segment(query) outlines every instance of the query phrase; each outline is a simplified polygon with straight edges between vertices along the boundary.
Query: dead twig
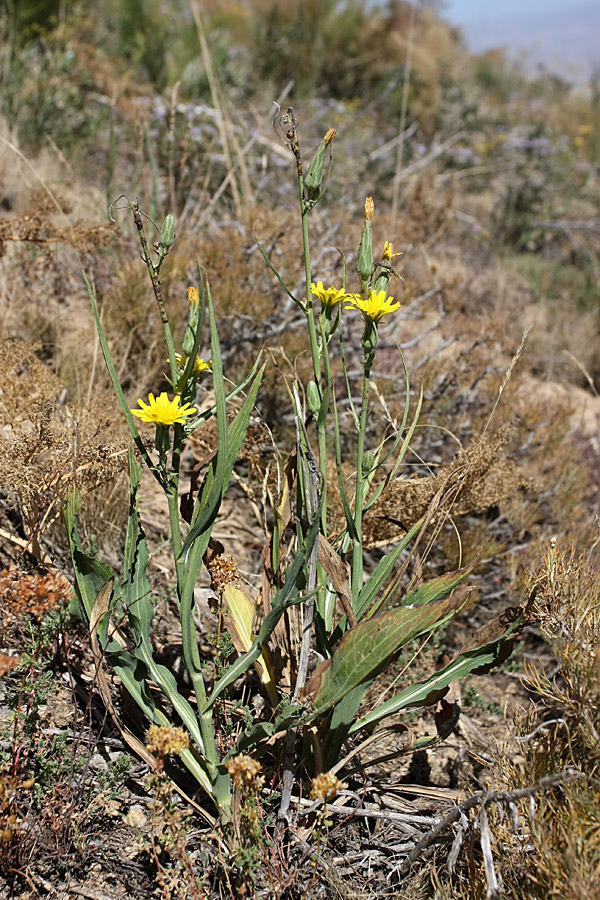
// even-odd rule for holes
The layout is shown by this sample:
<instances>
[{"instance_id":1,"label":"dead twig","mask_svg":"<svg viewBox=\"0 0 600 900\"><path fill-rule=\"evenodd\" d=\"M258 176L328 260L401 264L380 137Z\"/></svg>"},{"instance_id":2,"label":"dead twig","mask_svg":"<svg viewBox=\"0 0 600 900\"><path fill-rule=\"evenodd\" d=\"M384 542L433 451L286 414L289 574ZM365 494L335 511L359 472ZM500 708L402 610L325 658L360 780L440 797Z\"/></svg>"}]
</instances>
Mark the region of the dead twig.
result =
<instances>
[{"instance_id":1,"label":"dead twig","mask_svg":"<svg viewBox=\"0 0 600 900\"><path fill-rule=\"evenodd\" d=\"M486 808L493 803L503 804L508 806L521 799L530 798L540 791L557 786L561 786L576 778L585 777L583 772L576 771L568 771L557 775L545 777L532 786L508 791L480 791L456 807L442 819L426 834L420 840L402 863L393 870L387 878L391 878L395 874L402 876L407 873L411 866L431 844L441 837L448 828L458 820L464 820L465 814L470 810L478 806ZM458 852L455 839L450 856L457 856ZM485 850L483 846L486 840L482 837L482 848L485 857ZM481 812L478 817L481 825ZM496 895L488 894L489 898ZM487 823L487 813L484 821ZM333 810L328 807L328 812ZM486 876L488 871L486 866Z\"/></svg>"}]
</instances>

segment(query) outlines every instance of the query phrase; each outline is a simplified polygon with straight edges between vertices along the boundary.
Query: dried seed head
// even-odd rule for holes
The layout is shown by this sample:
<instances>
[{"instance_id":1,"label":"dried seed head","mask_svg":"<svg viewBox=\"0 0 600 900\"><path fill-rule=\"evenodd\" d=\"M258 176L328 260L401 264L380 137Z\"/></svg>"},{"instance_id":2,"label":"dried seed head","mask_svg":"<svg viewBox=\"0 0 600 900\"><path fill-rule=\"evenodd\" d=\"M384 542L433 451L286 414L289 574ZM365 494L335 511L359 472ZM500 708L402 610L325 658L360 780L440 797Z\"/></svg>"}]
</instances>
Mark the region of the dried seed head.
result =
<instances>
[{"instance_id":1,"label":"dried seed head","mask_svg":"<svg viewBox=\"0 0 600 900\"><path fill-rule=\"evenodd\" d=\"M178 754L189 748L189 738L186 732L182 728L166 726L151 725L147 733L147 740L146 745L148 749L157 756L161 758L174 754Z\"/></svg>"},{"instance_id":2,"label":"dried seed head","mask_svg":"<svg viewBox=\"0 0 600 900\"><path fill-rule=\"evenodd\" d=\"M261 789L264 783L264 778L258 775L262 768L261 764L248 755L242 754L238 754L227 762L226 767L236 787L252 787L255 789Z\"/></svg>"},{"instance_id":3,"label":"dried seed head","mask_svg":"<svg viewBox=\"0 0 600 900\"><path fill-rule=\"evenodd\" d=\"M318 775L313 778L310 794L310 799L315 800L320 799L326 802L331 801L336 797L339 791L345 787L345 786L332 771L329 771Z\"/></svg>"},{"instance_id":4,"label":"dried seed head","mask_svg":"<svg viewBox=\"0 0 600 900\"><path fill-rule=\"evenodd\" d=\"M228 584L237 582L239 579L239 571L233 557L226 555L220 555L215 557L207 564L215 589L222 592Z\"/></svg>"}]
</instances>

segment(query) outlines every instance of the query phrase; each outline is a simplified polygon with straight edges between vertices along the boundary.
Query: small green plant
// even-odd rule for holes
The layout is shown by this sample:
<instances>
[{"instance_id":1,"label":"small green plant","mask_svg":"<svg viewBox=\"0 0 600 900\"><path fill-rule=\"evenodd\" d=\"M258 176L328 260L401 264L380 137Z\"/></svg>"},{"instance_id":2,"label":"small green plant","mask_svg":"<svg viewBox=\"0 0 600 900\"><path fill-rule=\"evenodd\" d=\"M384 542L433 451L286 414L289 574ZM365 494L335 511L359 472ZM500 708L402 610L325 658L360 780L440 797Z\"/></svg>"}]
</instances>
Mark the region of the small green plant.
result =
<instances>
[{"instance_id":1,"label":"small green plant","mask_svg":"<svg viewBox=\"0 0 600 900\"><path fill-rule=\"evenodd\" d=\"M401 304L390 295L391 282L400 284L392 245L386 241L380 257L374 253L372 198L367 198L357 266L359 292L349 291L346 274L342 285L327 287L313 280L309 234L309 217L326 192L334 130L329 130L305 168L293 109L276 117L276 129L295 160L305 272L306 297L292 291L259 244L266 263L304 317L312 374L305 384L297 372L285 383L296 426L296 448L282 464L279 495L274 501L263 576L263 622L256 631L253 625L255 607L228 558L219 554L216 565L210 536L258 399L265 364L259 356L242 384L227 392L221 357L216 315L208 279L199 267L199 287L190 287L187 326L180 347L176 348L161 289L160 269L175 240L173 216L166 217L158 240L151 250L137 203L130 205L163 327L173 398L164 392L130 409L117 375L90 284L88 291L107 368L133 440L129 453L129 516L121 575L83 549L76 528L81 499L75 487L64 511L77 591L89 625L98 665L105 659L155 727L181 727L190 741L179 757L214 803L222 824L232 824L231 761L284 734L287 752L279 816L286 819L296 765L298 729L311 726L312 749L305 763L314 771L332 769L344 742L404 709L435 702L452 681L495 662L504 651L506 640L524 619L520 609L487 626L447 664L395 694L378 707L358 713L369 686L404 645L445 625L464 604L464 595L454 590L471 572L473 564L422 583L406 584L407 553L415 551L435 516L442 516L447 499L441 489L426 511L368 573L364 567L363 518L397 476L411 443L421 404L420 395L411 413L411 389L406 374L404 416L389 433L374 441L370 424L372 374L377 358L379 325L384 316L392 316ZM184 663L193 688L193 702L183 693L171 671L157 660L152 643L154 612L147 570L149 553L137 505L143 463L167 497ZM201 656L194 621L194 590L202 568L208 563L219 603L218 663L207 668ZM223 736L221 710L227 692L254 667L273 712L241 718L236 728ZM218 442L203 480L193 477L180 509L180 465L185 441L215 417ZM362 371L358 398L346 363L343 320L348 314L361 317ZM341 533L328 534L328 462L333 461L345 519ZM195 406L197 383L211 370L215 404L200 413ZM340 384L351 416L351 439L340 433ZM288 620L292 606L301 610L297 643L279 623ZM198 356L206 317L212 357L209 364ZM153 446L139 433L134 416L154 427ZM231 636L238 659L224 658L226 630ZM309 659L315 650L323 661L308 678ZM130 636L127 642L117 623L124 610ZM276 650L282 665L274 667L270 651ZM422 747L438 738L432 735L418 742ZM355 474L347 479L347 463Z\"/></svg>"}]
</instances>

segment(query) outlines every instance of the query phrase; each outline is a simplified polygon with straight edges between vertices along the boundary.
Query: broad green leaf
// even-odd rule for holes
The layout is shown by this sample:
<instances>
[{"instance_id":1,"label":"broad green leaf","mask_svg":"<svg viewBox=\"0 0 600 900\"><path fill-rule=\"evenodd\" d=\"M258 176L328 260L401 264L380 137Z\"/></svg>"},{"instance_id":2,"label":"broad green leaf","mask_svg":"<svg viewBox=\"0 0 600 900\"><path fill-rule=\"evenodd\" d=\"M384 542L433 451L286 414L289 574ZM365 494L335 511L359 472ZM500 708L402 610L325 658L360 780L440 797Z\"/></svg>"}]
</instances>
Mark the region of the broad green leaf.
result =
<instances>
[{"instance_id":1,"label":"broad green leaf","mask_svg":"<svg viewBox=\"0 0 600 900\"><path fill-rule=\"evenodd\" d=\"M318 667L306 687L306 695L310 697L316 711L321 715L336 704L352 690L384 669L391 657L401 646L417 636L430 630L451 616L463 602L460 598L448 598L437 602L411 608L401 607L393 609L361 622L347 633L337 646L331 658Z\"/></svg>"},{"instance_id":2,"label":"broad green leaf","mask_svg":"<svg viewBox=\"0 0 600 900\"><path fill-rule=\"evenodd\" d=\"M326 772L338 761L343 743L347 740L351 724L355 721L358 710L370 684L373 679L369 679L353 689L343 697L341 701L334 706L323 748L324 758L324 768Z\"/></svg>"},{"instance_id":3,"label":"broad green leaf","mask_svg":"<svg viewBox=\"0 0 600 900\"><path fill-rule=\"evenodd\" d=\"M482 643L478 648L470 646L458 654L452 662L426 680L410 686L350 726L349 735L353 734L409 706L425 705L440 698L452 682L480 669L495 664L503 653L507 639L523 624L524 618L523 611L518 611L516 617L493 640Z\"/></svg>"}]
</instances>

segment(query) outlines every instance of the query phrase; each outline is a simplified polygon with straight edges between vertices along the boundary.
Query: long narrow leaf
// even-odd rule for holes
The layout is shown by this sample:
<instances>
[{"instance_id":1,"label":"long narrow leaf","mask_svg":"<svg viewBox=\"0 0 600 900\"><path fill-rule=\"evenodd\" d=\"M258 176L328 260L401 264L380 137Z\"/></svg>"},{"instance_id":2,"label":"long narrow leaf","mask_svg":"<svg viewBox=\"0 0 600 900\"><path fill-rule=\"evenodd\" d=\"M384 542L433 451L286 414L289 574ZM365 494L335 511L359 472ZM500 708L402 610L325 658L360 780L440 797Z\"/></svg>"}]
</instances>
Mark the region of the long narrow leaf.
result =
<instances>
[{"instance_id":1,"label":"long narrow leaf","mask_svg":"<svg viewBox=\"0 0 600 900\"><path fill-rule=\"evenodd\" d=\"M105 362L118 402L125 416L130 433L142 457L156 479L162 484L161 477L140 436L121 387L108 345L106 337L100 318L95 297L93 291L84 271L83 276L87 289L99 339Z\"/></svg>"},{"instance_id":2,"label":"long narrow leaf","mask_svg":"<svg viewBox=\"0 0 600 900\"><path fill-rule=\"evenodd\" d=\"M351 735L386 718L410 706L423 705L442 696L448 686L454 681L462 678L481 667L493 665L499 658L506 640L523 624L524 617L521 615L508 625L503 633L492 641L486 643L479 647L462 652L448 665L428 679L410 686L397 695L354 723L350 728L349 733Z\"/></svg>"},{"instance_id":3,"label":"long narrow leaf","mask_svg":"<svg viewBox=\"0 0 600 900\"><path fill-rule=\"evenodd\" d=\"M286 609L304 599L300 591L304 585L305 570L319 531L320 517L320 510L317 510L314 521L305 537L303 545L296 553L290 567L286 570L284 586L277 593L273 599L271 609L264 619L260 629L249 651L234 662L216 684L211 694L208 705L209 709L225 689L248 670L258 659L262 651L262 646L266 643Z\"/></svg>"},{"instance_id":4,"label":"long narrow leaf","mask_svg":"<svg viewBox=\"0 0 600 900\"><path fill-rule=\"evenodd\" d=\"M360 620L391 574L400 555L419 531L423 524L424 519L420 518L411 528L392 551L382 558L372 574L362 587L355 602L355 613L358 620Z\"/></svg>"}]
</instances>

